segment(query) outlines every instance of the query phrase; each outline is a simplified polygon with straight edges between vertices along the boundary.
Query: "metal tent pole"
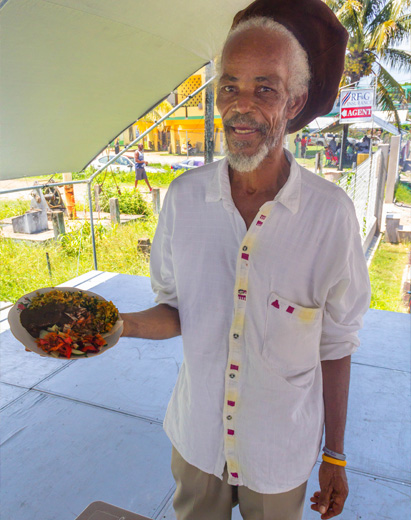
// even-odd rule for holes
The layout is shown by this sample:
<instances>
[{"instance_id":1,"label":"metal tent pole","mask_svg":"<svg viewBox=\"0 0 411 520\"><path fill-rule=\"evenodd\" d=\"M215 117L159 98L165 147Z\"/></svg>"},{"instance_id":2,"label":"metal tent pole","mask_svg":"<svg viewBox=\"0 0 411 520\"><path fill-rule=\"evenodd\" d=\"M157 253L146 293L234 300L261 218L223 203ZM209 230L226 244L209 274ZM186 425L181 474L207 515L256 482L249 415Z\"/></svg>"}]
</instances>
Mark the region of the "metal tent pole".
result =
<instances>
[{"instance_id":1,"label":"metal tent pole","mask_svg":"<svg viewBox=\"0 0 411 520\"><path fill-rule=\"evenodd\" d=\"M89 181L88 186L89 210L90 212L90 222L91 228L92 244L93 252L94 268L96 270L98 270L95 239L94 229L93 212L92 201L91 188L91 184Z\"/></svg>"},{"instance_id":2,"label":"metal tent pole","mask_svg":"<svg viewBox=\"0 0 411 520\"><path fill-rule=\"evenodd\" d=\"M201 86L159 120L125 147L120 153L116 155L109 161L95 172L87 181L88 185L89 204L90 212L90 218L92 241L94 265L96 271L98 270L94 230L93 215L91 192L91 183L93 179L115 161L118 157L122 155L132 146L143 139L151 131L158 126L172 114L192 98L194 97L211 83L215 80L215 75Z\"/></svg>"},{"instance_id":3,"label":"metal tent pole","mask_svg":"<svg viewBox=\"0 0 411 520\"><path fill-rule=\"evenodd\" d=\"M100 168L86 180L77 181L61 182L46 184L48 186L60 186L70 184L74 184L87 183L88 187L89 206L93 253L94 265L96 271L97 269L97 262L95 238L94 231L93 212L91 190L91 183L93 179L103 171L132 146L144 138L150 132L191 99L213 82L216 76L213 76L201 86L176 106L158 121L149 128L130 143L126 147ZM35 189L44 188L45 185L37 185L33 186L8 190L0 190L0 194L10 193L19 191L23 191Z\"/></svg>"},{"instance_id":4,"label":"metal tent pole","mask_svg":"<svg viewBox=\"0 0 411 520\"><path fill-rule=\"evenodd\" d=\"M119 157L125 153L128 149L141 140L154 129L161 124L164 120L168 119L171 115L186 103L200 92L206 88L209 84L213 82L216 76L213 76L200 87L192 93L164 116L155 123L135 139L126 146L126 147L100 168L87 180L90 182L100 173L115 161Z\"/></svg>"}]
</instances>

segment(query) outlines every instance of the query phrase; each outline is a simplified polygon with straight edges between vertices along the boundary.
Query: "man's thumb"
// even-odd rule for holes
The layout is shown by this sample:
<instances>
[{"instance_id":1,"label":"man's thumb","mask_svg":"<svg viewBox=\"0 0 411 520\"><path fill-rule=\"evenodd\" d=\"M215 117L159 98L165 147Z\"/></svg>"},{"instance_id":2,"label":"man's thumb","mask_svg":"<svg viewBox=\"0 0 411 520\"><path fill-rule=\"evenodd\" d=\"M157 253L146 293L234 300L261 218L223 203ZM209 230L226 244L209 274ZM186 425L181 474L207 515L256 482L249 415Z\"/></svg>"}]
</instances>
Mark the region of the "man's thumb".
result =
<instances>
[{"instance_id":1,"label":"man's thumb","mask_svg":"<svg viewBox=\"0 0 411 520\"><path fill-rule=\"evenodd\" d=\"M329 507L330 497L331 493L327 490L328 491L321 491L320 493L319 500L318 505L319 503L319 510L320 514L325 514L327 511Z\"/></svg>"}]
</instances>

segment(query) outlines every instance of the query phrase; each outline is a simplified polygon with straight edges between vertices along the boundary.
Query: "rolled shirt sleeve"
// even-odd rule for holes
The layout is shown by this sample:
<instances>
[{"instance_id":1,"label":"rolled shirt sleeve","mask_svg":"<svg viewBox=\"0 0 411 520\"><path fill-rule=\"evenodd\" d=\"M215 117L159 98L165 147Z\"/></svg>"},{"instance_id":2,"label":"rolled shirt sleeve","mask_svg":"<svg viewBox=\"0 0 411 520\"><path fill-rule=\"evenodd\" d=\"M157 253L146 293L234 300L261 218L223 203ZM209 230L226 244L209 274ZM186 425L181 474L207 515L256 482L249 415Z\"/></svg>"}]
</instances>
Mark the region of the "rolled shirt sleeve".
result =
<instances>
[{"instance_id":1,"label":"rolled shirt sleeve","mask_svg":"<svg viewBox=\"0 0 411 520\"><path fill-rule=\"evenodd\" d=\"M359 227L353 204L347 197L345 207L348 212L345 219L341 219L341 227L334 252L335 258L341 260L334 263L341 266L336 273L327 295L323 316L323 323L320 347L320 361L339 359L354 353L359 345L358 331L362 326L362 319L370 304L370 287L368 271L359 233Z\"/></svg>"}]
</instances>

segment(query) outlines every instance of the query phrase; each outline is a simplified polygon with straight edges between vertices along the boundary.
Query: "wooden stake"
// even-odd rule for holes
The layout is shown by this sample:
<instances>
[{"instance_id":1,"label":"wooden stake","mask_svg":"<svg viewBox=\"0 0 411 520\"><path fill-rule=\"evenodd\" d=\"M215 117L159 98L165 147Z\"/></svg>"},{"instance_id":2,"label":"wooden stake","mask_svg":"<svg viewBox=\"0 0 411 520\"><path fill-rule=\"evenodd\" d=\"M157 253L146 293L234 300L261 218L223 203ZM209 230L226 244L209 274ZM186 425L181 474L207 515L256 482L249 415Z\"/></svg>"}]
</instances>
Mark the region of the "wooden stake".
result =
<instances>
[{"instance_id":1,"label":"wooden stake","mask_svg":"<svg viewBox=\"0 0 411 520\"><path fill-rule=\"evenodd\" d=\"M112 225L119 224L120 224L120 216L119 203L118 198L110 198L109 201L110 213L110 217Z\"/></svg>"}]
</instances>

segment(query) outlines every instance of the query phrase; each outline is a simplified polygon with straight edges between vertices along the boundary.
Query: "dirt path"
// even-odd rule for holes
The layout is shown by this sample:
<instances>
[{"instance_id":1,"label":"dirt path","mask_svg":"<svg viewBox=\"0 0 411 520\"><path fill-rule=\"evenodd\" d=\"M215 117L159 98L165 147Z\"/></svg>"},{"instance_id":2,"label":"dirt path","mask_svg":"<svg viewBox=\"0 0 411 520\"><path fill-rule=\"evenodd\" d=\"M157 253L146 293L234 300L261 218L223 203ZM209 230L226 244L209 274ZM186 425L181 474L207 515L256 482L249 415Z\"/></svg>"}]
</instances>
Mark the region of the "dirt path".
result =
<instances>
[{"instance_id":1,"label":"dirt path","mask_svg":"<svg viewBox=\"0 0 411 520\"><path fill-rule=\"evenodd\" d=\"M0 180L0 192L3 190L7 190L11 189L27 187L32 186L34 182L31 178L26 178L22 179ZM20 191L22 192L17 192L5 194L0 194L0 200L9 199L15 199L13 200L21 199L28 200L31 198L30 191Z\"/></svg>"}]
</instances>

